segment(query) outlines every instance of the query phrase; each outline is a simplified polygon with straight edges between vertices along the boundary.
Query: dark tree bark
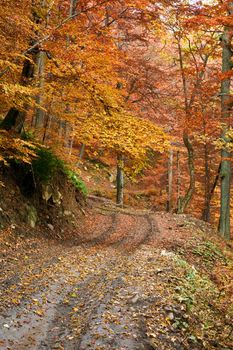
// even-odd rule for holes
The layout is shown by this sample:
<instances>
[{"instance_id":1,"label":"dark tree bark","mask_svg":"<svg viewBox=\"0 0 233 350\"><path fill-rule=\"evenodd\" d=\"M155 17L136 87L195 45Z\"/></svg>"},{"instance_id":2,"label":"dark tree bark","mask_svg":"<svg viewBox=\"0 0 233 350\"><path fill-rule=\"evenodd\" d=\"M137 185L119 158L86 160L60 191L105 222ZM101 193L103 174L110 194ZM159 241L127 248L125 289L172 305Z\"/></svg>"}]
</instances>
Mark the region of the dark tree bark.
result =
<instances>
[{"instance_id":1,"label":"dark tree bark","mask_svg":"<svg viewBox=\"0 0 233 350\"><path fill-rule=\"evenodd\" d=\"M171 212L172 210L172 206L173 188L173 150L171 149L169 153L168 162L168 170L167 187L167 208L166 208L168 212Z\"/></svg>"},{"instance_id":2,"label":"dark tree bark","mask_svg":"<svg viewBox=\"0 0 233 350\"><path fill-rule=\"evenodd\" d=\"M210 207L211 201L212 199L216 188L219 180L221 168L221 164L220 162L217 173L214 180L212 187L210 187L210 182L209 185L209 190L210 191L206 192L205 201L204 209L203 210L201 219L208 222L210 221Z\"/></svg>"},{"instance_id":3,"label":"dark tree bark","mask_svg":"<svg viewBox=\"0 0 233 350\"><path fill-rule=\"evenodd\" d=\"M123 206L124 200L124 159L122 155L118 155L117 160L117 173L116 180L117 188L116 203L121 206Z\"/></svg>"},{"instance_id":4,"label":"dark tree bark","mask_svg":"<svg viewBox=\"0 0 233 350\"><path fill-rule=\"evenodd\" d=\"M183 141L188 153L188 165L190 181L189 182L189 186L187 191L184 197L180 198L178 210L178 213L184 213L185 210L189 203L192 198L195 188L195 175L194 156L194 152L192 144L189 137L188 133L184 132L183 137Z\"/></svg>"},{"instance_id":5,"label":"dark tree bark","mask_svg":"<svg viewBox=\"0 0 233 350\"><path fill-rule=\"evenodd\" d=\"M22 131L24 125L26 114L27 107L25 104L24 110L20 110L15 107L10 108L3 121L1 124L1 128L7 130L13 130L20 134ZM35 46L29 53L25 54L25 59L23 65L20 83L24 86L28 85L34 77L35 67L36 58L39 52L38 45L35 45L35 39L32 38L30 41L30 46ZM39 23L40 19L32 8L32 14L34 23Z\"/></svg>"},{"instance_id":6,"label":"dark tree bark","mask_svg":"<svg viewBox=\"0 0 233 350\"><path fill-rule=\"evenodd\" d=\"M7 130L8 131L13 130L17 133L21 134L24 125L26 114L25 110L23 111L20 110L15 107L12 107L8 112L3 120L1 124L1 129ZM33 78L34 72L34 65L31 60L27 59L25 59L22 71L21 82L23 86L28 85L29 81ZM26 105L25 108L26 110Z\"/></svg>"}]
</instances>

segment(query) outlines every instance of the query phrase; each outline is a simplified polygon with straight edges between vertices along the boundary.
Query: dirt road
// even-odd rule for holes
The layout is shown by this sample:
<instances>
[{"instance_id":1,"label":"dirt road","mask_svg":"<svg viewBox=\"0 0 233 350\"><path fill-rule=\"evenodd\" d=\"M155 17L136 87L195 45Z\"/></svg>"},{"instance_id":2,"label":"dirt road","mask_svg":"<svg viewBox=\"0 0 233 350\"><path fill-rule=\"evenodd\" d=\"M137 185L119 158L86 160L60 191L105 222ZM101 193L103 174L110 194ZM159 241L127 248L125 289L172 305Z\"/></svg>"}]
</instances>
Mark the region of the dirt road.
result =
<instances>
[{"instance_id":1,"label":"dirt road","mask_svg":"<svg viewBox=\"0 0 233 350\"><path fill-rule=\"evenodd\" d=\"M162 219L161 215L142 212L136 213L101 209L96 211L80 228L72 244L55 244L48 241L28 241L28 245L24 242L24 252L20 253L20 240L16 251L12 250L12 263L1 267L6 271L1 278L2 286L0 298L1 311L0 322L0 350L43 350L47 349L88 350L102 350L197 349L203 348L197 341L194 345L188 340L183 328L174 326L188 321L185 305L174 301L173 292L177 285L177 268L173 253L154 245L153 242L161 240L160 224ZM167 235L169 231L169 221L167 227Z\"/></svg>"}]
</instances>

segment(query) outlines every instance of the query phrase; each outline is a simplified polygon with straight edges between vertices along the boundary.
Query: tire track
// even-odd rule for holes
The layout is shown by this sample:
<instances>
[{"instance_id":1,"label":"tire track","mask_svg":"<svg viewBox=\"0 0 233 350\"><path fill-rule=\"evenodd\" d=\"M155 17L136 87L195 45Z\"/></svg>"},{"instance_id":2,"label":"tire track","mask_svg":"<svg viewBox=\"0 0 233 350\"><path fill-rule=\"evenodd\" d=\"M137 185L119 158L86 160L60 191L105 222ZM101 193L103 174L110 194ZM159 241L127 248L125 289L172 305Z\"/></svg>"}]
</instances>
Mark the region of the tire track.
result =
<instances>
[{"instance_id":1,"label":"tire track","mask_svg":"<svg viewBox=\"0 0 233 350\"><path fill-rule=\"evenodd\" d=\"M36 287L34 292L28 293L17 308L8 309L8 313L1 319L6 344L1 349L24 350L28 349L33 350L97 350L101 349L108 350L122 349L147 350L151 349L142 326L144 310L149 306L148 298L143 295L144 291L141 287L140 278L141 274L134 262L135 256L143 244L142 249L151 249L144 246L159 232L156 220L149 214L142 214L114 211L94 217L100 222L90 222L87 232L87 237L83 234L73 247L68 247L59 257L54 253L54 260L49 260L50 264L37 261L38 265L38 271L42 275L40 279L28 280ZM139 260L147 264L147 257L145 253ZM128 283L132 279L137 281L136 285ZM106 223L101 227L102 222ZM105 222L104 217L108 217Z\"/></svg>"}]
</instances>

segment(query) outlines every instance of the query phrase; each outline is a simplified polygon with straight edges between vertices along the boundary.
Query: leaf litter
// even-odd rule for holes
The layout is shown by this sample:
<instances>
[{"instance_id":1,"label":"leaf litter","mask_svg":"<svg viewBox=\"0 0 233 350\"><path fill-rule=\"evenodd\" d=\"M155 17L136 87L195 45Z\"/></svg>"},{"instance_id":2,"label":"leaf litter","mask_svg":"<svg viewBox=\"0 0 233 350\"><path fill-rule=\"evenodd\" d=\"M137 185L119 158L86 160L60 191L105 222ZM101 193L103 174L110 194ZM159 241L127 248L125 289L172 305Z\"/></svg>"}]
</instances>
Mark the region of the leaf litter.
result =
<instances>
[{"instance_id":1,"label":"leaf litter","mask_svg":"<svg viewBox=\"0 0 233 350\"><path fill-rule=\"evenodd\" d=\"M1 277L3 285L0 296L0 349L16 350L31 349L81 349L103 350L184 349L233 349L232 318L232 295L229 286L229 277L232 272L232 258L231 249L221 245L214 235L207 238L201 229L187 217L156 213L144 213L117 211L102 212L93 210L92 215L85 218L78 233L79 243L74 236L73 245L39 238L19 238L10 233L0 241L4 254L4 272ZM226 271L226 283L216 276L222 270ZM222 259L217 249L221 250Z\"/></svg>"}]
</instances>

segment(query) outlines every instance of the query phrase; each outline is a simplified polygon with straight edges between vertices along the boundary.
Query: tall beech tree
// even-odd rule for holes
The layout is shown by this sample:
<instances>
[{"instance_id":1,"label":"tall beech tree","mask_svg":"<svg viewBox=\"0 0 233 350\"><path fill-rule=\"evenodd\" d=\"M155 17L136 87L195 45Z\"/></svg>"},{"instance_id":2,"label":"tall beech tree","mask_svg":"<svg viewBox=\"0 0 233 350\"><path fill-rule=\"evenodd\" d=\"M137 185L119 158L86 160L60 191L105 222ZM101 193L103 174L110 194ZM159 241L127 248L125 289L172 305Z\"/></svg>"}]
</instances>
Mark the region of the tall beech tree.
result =
<instances>
[{"instance_id":1,"label":"tall beech tree","mask_svg":"<svg viewBox=\"0 0 233 350\"><path fill-rule=\"evenodd\" d=\"M193 20L199 20L199 26L202 25L210 31L218 30L218 32L222 32L219 38L222 49L222 68L220 94L219 94L221 101L221 110L219 119L222 127L221 138L218 142L218 145L221 150L221 162L212 188L209 193L209 198L211 198L217 183L218 179L220 179L220 206L219 231L222 236L228 239L230 238L230 210L231 184L232 162L232 154L230 130L231 130L232 101L231 92L232 62L232 32L233 28L232 23L233 5L232 1L218 2L205 6L199 10L200 14Z\"/></svg>"},{"instance_id":2,"label":"tall beech tree","mask_svg":"<svg viewBox=\"0 0 233 350\"><path fill-rule=\"evenodd\" d=\"M230 206L231 188L232 154L232 150L229 150L228 144L230 143L230 138L228 134L229 129L231 125L231 115L232 111L231 98L231 74L229 74L232 69L232 54L233 56L232 48L233 24L229 23L224 25L224 31L221 37L222 49L222 70L223 76L221 84L221 105L222 132L221 137L224 143L223 148L221 152L221 167L220 171L221 189L221 204L220 208L219 231L222 236L228 239L230 238ZM233 2L229 1L227 5L227 13L230 19L233 12Z\"/></svg>"}]
</instances>

